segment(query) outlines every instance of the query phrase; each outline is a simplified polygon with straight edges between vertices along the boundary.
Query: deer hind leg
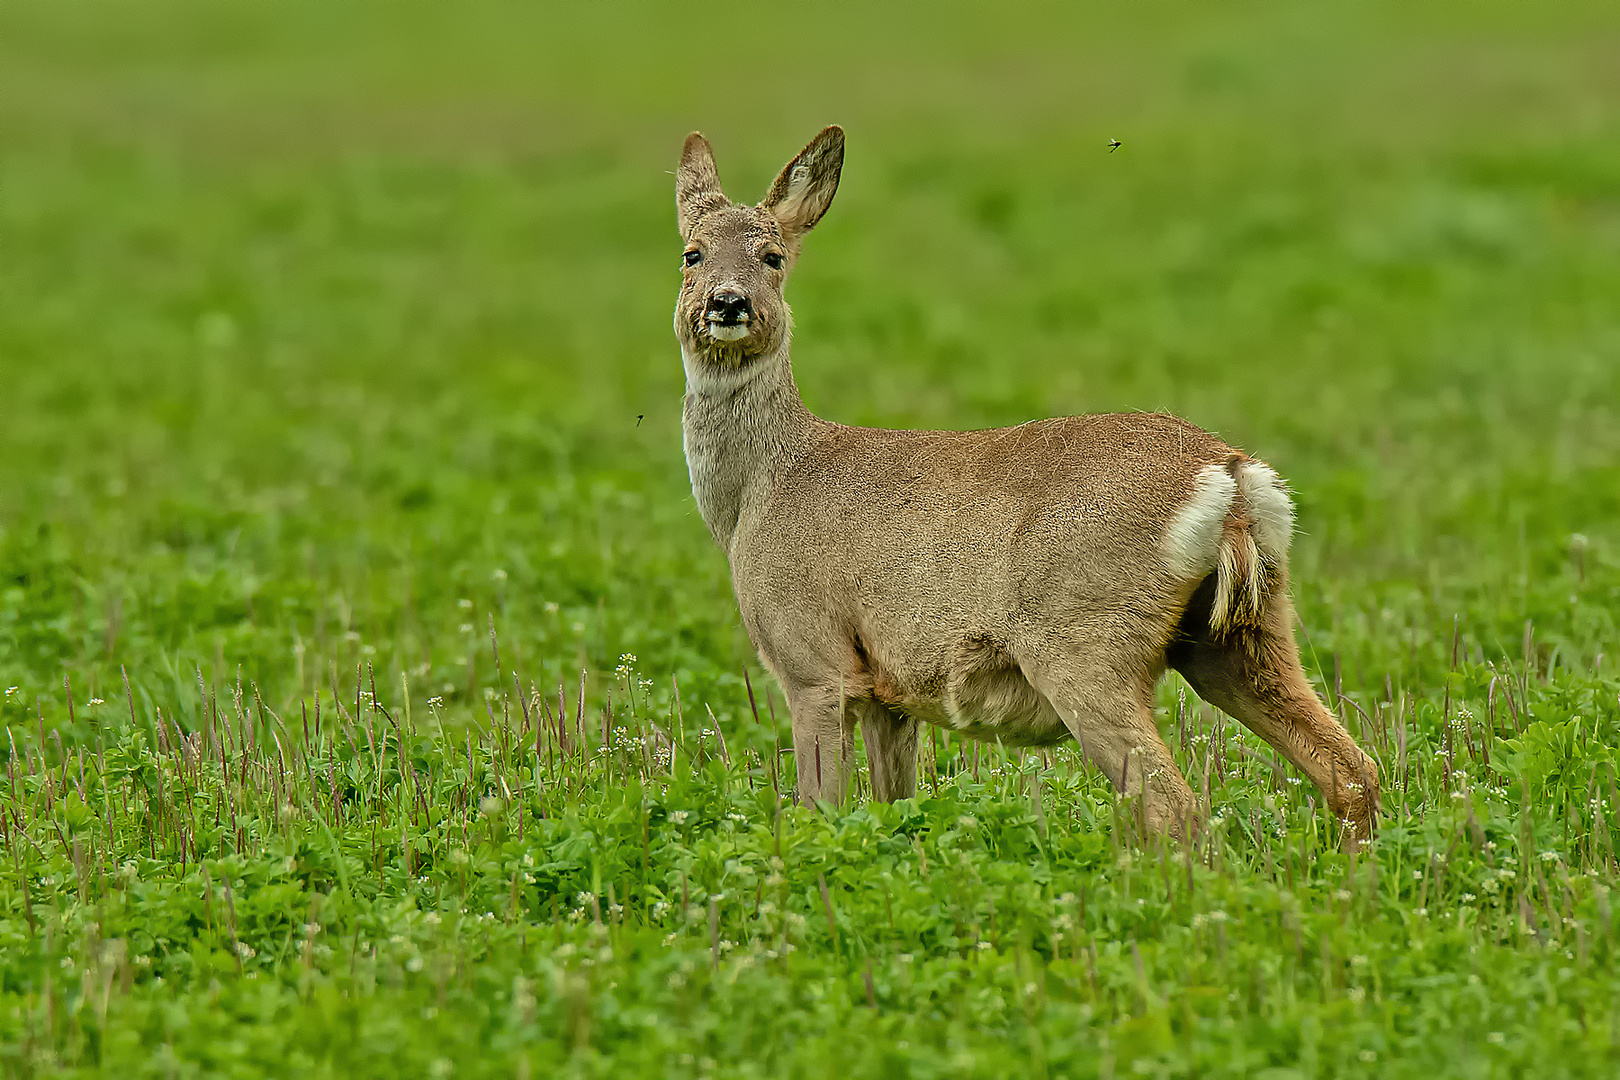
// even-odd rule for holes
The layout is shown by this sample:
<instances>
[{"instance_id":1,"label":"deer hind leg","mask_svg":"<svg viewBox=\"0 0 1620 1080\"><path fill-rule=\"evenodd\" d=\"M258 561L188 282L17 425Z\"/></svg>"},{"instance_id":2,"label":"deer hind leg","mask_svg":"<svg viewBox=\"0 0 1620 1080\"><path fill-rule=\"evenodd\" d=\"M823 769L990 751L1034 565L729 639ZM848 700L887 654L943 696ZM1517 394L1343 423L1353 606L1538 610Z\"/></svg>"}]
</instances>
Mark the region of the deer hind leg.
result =
<instances>
[{"instance_id":1,"label":"deer hind leg","mask_svg":"<svg viewBox=\"0 0 1620 1080\"><path fill-rule=\"evenodd\" d=\"M1188 829L1196 830L1200 824L1195 798L1158 731L1151 707L1152 680L1121 678L1112 673L1075 670L1073 660L1037 668L1026 668L1031 682L1054 707L1090 762L1105 774L1121 794L1137 797L1150 832L1184 838Z\"/></svg>"},{"instance_id":2,"label":"deer hind leg","mask_svg":"<svg viewBox=\"0 0 1620 1080\"><path fill-rule=\"evenodd\" d=\"M1221 641L1213 640L1206 630L1195 633L1172 646L1167 657L1200 697L1233 716L1271 744L1310 778L1323 794L1332 812L1348 824L1355 839L1369 837L1379 798L1377 767L1320 701L1302 669L1292 629L1293 609L1285 593L1279 590L1268 599L1259 628L1240 631ZM1189 609L1190 625L1198 625L1197 613L1209 590L1202 586Z\"/></svg>"},{"instance_id":3,"label":"deer hind leg","mask_svg":"<svg viewBox=\"0 0 1620 1080\"><path fill-rule=\"evenodd\" d=\"M797 779L796 798L801 805L814 805L817 801L841 805L845 796L854 755L854 722L857 703L847 700L837 687L827 688L809 687L790 691L789 698Z\"/></svg>"},{"instance_id":4,"label":"deer hind leg","mask_svg":"<svg viewBox=\"0 0 1620 1080\"><path fill-rule=\"evenodd\" d=\"M917 764L918 721L901 714L876 699L866 699L855 706L871 774L873 798L889 803L915 794Z\"/></svg>"}]
</instances>

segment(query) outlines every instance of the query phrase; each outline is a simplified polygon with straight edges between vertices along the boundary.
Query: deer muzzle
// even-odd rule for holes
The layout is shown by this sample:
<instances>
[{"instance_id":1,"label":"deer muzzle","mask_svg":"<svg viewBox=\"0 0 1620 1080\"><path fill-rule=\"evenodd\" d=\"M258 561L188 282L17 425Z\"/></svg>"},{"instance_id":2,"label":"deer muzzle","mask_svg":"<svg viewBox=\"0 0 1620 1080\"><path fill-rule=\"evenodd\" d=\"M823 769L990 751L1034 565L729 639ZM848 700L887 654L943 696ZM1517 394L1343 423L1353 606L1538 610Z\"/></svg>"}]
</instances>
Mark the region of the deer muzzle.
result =
<instances>
[{"instance_id":1,"label":"deer muzzle","mask_svg":"<svg viewBox=\"0 0 1620 1080\"><path fill-rule=\"evenodd\" d=\"M736 341L747 335L753 312L751 303L746 294L736 289L720 289L709 296L705 309L705 318L710 336L721 341Z\"/></svg>"}]
</instances>

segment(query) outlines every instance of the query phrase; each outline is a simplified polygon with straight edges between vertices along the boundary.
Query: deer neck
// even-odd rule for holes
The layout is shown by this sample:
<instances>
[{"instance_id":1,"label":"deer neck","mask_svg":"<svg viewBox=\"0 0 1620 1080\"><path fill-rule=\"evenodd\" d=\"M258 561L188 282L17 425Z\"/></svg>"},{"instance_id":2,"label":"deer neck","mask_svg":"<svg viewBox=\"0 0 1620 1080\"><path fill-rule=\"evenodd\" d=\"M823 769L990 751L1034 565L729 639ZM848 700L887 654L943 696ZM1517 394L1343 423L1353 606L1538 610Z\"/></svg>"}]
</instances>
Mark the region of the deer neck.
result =
<instances>
[{"instance_id":1,"label":"deer neck","mask_svg":"<svg viewBox=\"0 0 1620 1080\"><path fill-rule=\"evenodd\" d=\"M718 544L728 552L741 515L749 500L767 494L776 478L809 440L815 418L803 403L792 374L788 348L784 346L738 372L703 370L683 348L688 383L683 408L683 443L693 490L702 517Z\"/></svg>"}]
</instances>

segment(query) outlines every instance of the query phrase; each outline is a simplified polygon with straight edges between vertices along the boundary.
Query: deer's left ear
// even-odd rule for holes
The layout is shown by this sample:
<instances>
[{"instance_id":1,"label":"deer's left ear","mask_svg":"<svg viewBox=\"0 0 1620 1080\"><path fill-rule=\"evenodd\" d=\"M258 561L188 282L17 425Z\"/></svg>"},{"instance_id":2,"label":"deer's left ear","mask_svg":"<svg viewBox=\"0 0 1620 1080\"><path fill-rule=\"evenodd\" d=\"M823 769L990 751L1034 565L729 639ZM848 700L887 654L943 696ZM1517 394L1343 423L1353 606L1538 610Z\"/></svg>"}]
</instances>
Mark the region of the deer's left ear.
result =
<instances>
[{"instance_id":1,"label":"deer's left ear","mask_svg":"<svg viewBox=\"0 0 1620 1080\"><path fill-rule=\"evenodd\" d=\"M689 238L698 219L706 213L730 205L721 188L710 144L701 134L694 132L686 139L677 173L676 196L678 227L683 238Z\"/></svg>"},{"instance_id":2,"label":"deer's left ear","mask_svg":"<svg viewBox=\"0 0 1620 1080\"><path fill-rule=\"evenodd\" d=\"M760 207L775 218L791 242L814 227L831 205L838 186L844 154L844 131L835 125L824 129L780 172Z\"/></svg>"}]
</instances>

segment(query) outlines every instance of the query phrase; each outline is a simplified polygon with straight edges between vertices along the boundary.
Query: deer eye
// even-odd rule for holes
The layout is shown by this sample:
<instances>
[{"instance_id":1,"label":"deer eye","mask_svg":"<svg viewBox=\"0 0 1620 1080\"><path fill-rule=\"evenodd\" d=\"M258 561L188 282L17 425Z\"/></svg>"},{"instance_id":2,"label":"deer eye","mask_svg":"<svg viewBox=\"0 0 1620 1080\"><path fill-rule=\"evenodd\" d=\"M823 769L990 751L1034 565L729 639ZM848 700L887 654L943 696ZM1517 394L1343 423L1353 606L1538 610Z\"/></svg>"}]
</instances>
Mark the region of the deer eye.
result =
<instances>
[{"instance_id":1,"label":"deer eye","mask_svg":"<svg viewBox=\"0 0 1620 1080\"><path fill-rule=\"evenodd\" d=\"M767 252L761 256L762 261L770 268L774 270L781 270L784 264L784 258L781 253L773 252Z\"/></svg>"},{"instance_id":2,"label":"deer eye","mask_svg":"<svg viewBox=\"0 0 1620 1080\"><path fill-rule=\"evenodd\" d=\"M684 265L688 267L694 267L700 264L703 260L702 251L695 249L684 251L683 258Z\"/></svg>"}]
</instances>

